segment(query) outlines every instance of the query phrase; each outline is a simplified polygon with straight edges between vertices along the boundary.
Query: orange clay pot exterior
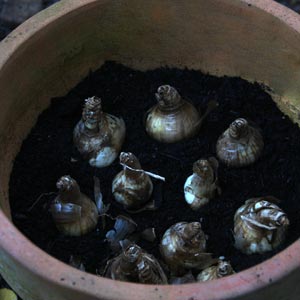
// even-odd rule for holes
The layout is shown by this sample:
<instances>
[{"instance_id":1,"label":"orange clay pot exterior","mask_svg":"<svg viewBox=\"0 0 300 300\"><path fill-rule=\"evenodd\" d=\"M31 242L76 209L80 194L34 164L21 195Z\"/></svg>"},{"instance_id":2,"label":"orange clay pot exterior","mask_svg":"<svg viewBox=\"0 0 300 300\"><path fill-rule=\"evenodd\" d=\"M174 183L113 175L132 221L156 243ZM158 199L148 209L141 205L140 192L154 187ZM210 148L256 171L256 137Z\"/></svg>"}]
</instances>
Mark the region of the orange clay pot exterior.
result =
<instances>
[{"instance_id":1,"label":"orange clay pot exterior","mask_svg":"<svg viewBox=\"0 0 300 300\"><path fill-rule=\"evenodd\" d=\"M103 0L64 0L33 17L10 34L0 45L0 206L0 273L24 300L97 300L101 299L118 300L153 299L186 300L260 300L264 299L281 300L299 300L300 290L300 244L299 239L285 250L263 263L242 272L215 281L177 286L158 286L119 282L85 273L72 268L48 255L35 246L14 227L10 220L8 185L13 161L24 139L34 125L40 112L48 106L52 97L64 95L92 70L96 70L107 60L113 60L140 70L153 69L163 65L182 68L186 66L216 75L240 76L250 81L262 82L282 111L299 124L300 118L300 16L270 0L155 0L147 1L135 0L125 1ZM31 204L35 199L27 199Z\"/></svg>"}]
</instances>

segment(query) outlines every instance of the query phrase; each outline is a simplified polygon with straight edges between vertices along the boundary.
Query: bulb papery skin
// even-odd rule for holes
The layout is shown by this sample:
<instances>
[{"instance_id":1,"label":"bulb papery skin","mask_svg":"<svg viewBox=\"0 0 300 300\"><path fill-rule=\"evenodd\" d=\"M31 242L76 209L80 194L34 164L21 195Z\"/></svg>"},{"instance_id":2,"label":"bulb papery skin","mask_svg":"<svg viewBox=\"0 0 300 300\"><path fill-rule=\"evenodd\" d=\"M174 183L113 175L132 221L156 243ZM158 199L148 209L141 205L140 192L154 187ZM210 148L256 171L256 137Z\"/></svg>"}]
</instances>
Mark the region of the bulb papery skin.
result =
<instances>
[{"instance_id":1,"label":"bulb papery skin","mask_svg":"<svg viewBox=\"0 0 300 300\"><path fill-rule=\"evenodd\" d=\"M148 284L168 284L167 278L164 272L159 263L154 256L149 254L142 249L136 244L131 244L118 256L108 261L104 275L105 277L110 278L116 280Z\"/></svg>"},{"instance_id":2,"label":"bulb papery skin","mask_svg":"<svg viewBox=\"0 0 300 300\"><path fill-rule=\"evenodd\" d=\"M185 222L179 222L172 226L164 233L160 246L160 251L165 261L168 265L172 274L180 276L186 273L186 270L192 269L196 269L200 270L213 264L214 261L209 253L206 253L206 240L207 238L201 228L201 224L198 222L193 222L189 223Z\"/></svg>"},{"instance_id":3,"label":"bulb papery skin","mask_svg":"<svg viewBox=\"0 0 300 300\"><path fill-rule=\"evenodd\" d=\"M171 86L166 85L158 88L157 99L158 97L158 103L149 110L146 117L146 131L152 138L160 142L167 143L174 143L194 136L200 128L201 124L201 116L197 109L189 102L181 98L177 91Z\"/></svg>"},{"instance_id":4,"label":"bulb papery skin","mask_svg":"<svg viewBox=\"0 0 300 300\"><path fill-rule=\"evenodd\" d=\"M149 201L153 191L153 184L149 176L142 171L138 160L132 153L128 153L122 152L120 156L120 161L126 156L130 157L133 161L128 163L128 167L136 169L137 171L132 170L124 166L124 169L115 176L112 183L112 192L114 197L116 201L122 205L125 209L134 210L138 210Z\"/></svg>"},{"instance_id":5,"label":"bulb papery skin","mask_svg":"<svg viewBox=\"0 0 300 300\"><path fill-rule=\"evenodd\" d=\"M216 194L221 192L221 191L217 183L218 180L217 175L218 162L213 158L207 159L201 159L195 162L193 168L193 174L188 177L184 185L184 195L186 201L194 211L199 209L209 202L210 199L214 198Z\"/></svg>"},{"instance_id":6,"label":"bulb papery skin","mask_svg":"<svg viewBox=\"0 0 300 300\"><path fill-rule=\"evenodd\" d=\"M259 130L253 127L248 124L247 120L241 118L234 121L230 126L219 138L217 142L216 151L218 158L225 164L230 167L241 167L249 165L253 163L261 156L264 146L263 138Z\"/></svg>"},{"instance_id":7,"label":"bulb papery skin","mask_svg":"<svg viewBox=\"0 0 300 300\"><path fill-rule=\"evenodd\" d=\"M65 235L70 236L81 236L91 231L96 227L98 220L98 212L97 208L95 204L89 197L82 193L81 193L78 185L76 181L67 175L60 178L60 179L57 183L59 190L59 194L55 200L56 202L63 203L70 203L75 204L81 207L81 216L77 218L70 217L70 218L66 215L63 222L55 222L57 229ZM69 181L69 186L67 187L66 185Z\"/></svg>"},{"instance_id":8,"label":"bulb papery skin","mask_svg":"<svg viewBox=\"0 0 300 300\"><path fill-rule=\"evenodd\" d=\"M217 264L217 265L212 266L205 269L198 274L197 279L198 282L202 282L212 280L221 278L235 273L230 263L226 261L222 260L219 260Z\"/></svg>"},{"instance_id":9,"label":"bulb papery skin","mask_svg":"<svg viewBox=\"0 0 300 300\"><path fill-rule=\"evenodd\" d=\"M235 247L245 254L252 254L257 253L261 254L272 250L278 247L285 239L286 233L289 223L289 221L286 215L274 202L272 197L262 197L260 198L253 198L246 201L245 204L238 209L234 217L234 229Z\"/></svg>"},{"instance_id":10,"label":"bulb papery skin","mask_svg":"<svg viewBox=\"0 0 300 300\"><path fill-rule=\"evenodd\" d=\"M91 166L100 168L109 166L118 156L125 138L126 127L123 119L104 112L102 111L100 98L94 97L86 99L86 100L82 118L77 124L74 129L73 138L74 143L78 150L84 158L88 160Z\"/></svg>"}]
</instances>

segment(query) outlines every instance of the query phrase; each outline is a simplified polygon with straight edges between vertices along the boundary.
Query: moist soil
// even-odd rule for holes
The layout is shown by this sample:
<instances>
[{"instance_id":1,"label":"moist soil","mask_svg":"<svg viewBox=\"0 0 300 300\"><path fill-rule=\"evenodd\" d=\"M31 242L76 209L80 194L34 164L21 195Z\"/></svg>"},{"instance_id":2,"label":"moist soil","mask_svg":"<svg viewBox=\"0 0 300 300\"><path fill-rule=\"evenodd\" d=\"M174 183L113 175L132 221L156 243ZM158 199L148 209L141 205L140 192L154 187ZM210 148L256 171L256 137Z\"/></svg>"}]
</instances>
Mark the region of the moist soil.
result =
<instances>
[{"instance_id":1,"label":"moist soil","mask_svg":"<svg viewBox=\"0 0 300 300\"><path fill-rule=\"evenodd\" d=\"M64 97L52 99L50 107L40 115L36 124L24 142L15 160L10 182L10 196L13 220L15 224L32 242L51 255L68 264L72 255L80 258L87 271L101 275L106 261L113 256L105 239L105 233L113 227L113 221L108 218L104 231L100 218L97 228L87 235L80 237L65 237L58 232L53 222L49 209L50 203L55 197L57 180L63 175L69 174L79 183L82 192L93 198L94 175L100 178L104 202L112 204L108 212L113 218L120 214L129 215L112 199L111 184L114 176L122 169L117 160L109 167L98 169L90 167L87 161L83 161L72 144L72 134L74 126L80 120L84 99L91 96L96 95L102 98L104 111L124 118L127 128L126 139L121 151L130 151L138 157L145 170L167 177L165 184L153 179L155 189L153 197L159 205L157 211L147 211L130 216L138 225L138 232L154 226L158 239L152 243L141 240L137 243L150 253L161 259L158 246L164 232L172 225L181 221L201 221L204 232L208 235L208 251L217 256L224 256L230 261L237 272L266 260L292 243L299 237L300 227L300 203L297 195L300 195L300 129L282 114L270 97L259 84L251 84L239 78L219 78L188 69L162 68L145 72L137 71L113 62L107 62L97 71L92 73ZM262 156L255 164L239 169L232 169L220 164L219 169L219 178L222 194L214 199L200 211L192 211L184 200L183 187L186 178L191 175L193 162L200 158L215 156L215 148L217 139L230 123L238 117L245 117L261 129L265 144ZM245 255L234 248L233 231L233 219L235 212L248 198L271 195L281 199L281 207L291 220L286 242L276 250L262 255ZM155 141L146 134L143 124L144 113L156 103L154 95L158 86L164 84L169 84L177 88L180 94L204 112L208 101L216 100L220 106L210 114L205 121L198 136L186 141L172 144L163 144Z\"/></svg>"}]
</instances>

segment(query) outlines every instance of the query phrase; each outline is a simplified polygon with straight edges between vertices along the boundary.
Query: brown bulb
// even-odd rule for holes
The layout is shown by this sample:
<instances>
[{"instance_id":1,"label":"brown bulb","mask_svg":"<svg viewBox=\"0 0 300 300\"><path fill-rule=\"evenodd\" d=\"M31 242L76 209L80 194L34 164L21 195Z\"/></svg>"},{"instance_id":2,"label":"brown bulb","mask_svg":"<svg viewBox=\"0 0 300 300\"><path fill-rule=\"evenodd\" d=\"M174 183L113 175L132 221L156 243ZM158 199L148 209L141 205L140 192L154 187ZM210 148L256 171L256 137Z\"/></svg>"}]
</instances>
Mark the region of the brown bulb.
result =
<instances>
[{"instance_id":1,"label":"brown bulb","mask_svg":"<svg viewBox=\"0 0 300 300\"><path fill-rule=\"evenodd\" d=\"M202 281L200 282L212 280L224 277L235 273L231 265L227 260L226 262L222 256L217 263L217 264L207 268L200 272L197 277L197 281Z\"/></svg>"},{"instance_id":2,"label":"brown bulb","mask_svg":"<svg viewBox=\"0 0 300 300\"><path fill-rule=\"evenodd\" d=\"M77 124L73 133L73 141L78 150L85 159L89 160L91 166L100 168L108 166L116 159L120 151L125 138L125 124L122 118L118 118L112 115L103 112L102 110L101 99L97 97L92 97L85 100L85 104L83 109L82 118Z\"/></svg>"},{"instance_id":3,"label":"brown bulb","mask_svg":"<svg viewBox=\"0 0 300 300\"><path fill-rule=\"evenodd\" d=\"M202 269L211 265L216 261L212 258L210 253L206 253L206 236L202 230L200 222L193 222L189 223L185 222L180 222L172 226L164 233L160 247L161 254L168 265L173 275L183 275L187 269Z\"/></svg>"},{"instance_id":4,"label":"brown bulb","mask_svg":"<svg viewBox=\"0 0 300 300\"><path fill-rule=\"evenodd\" d=\"M234 229L235 247L245 254L262 253L275 249L284 241L289 223L289 221L286 215L275 203L280 201L275 198L270 196L266 196L268 197L253 198L246 201L245 204L238 209L234 217Z\"/></svg>"},{"instance_id":5,"label":"brown bulb","mask_svg":"<svg viewBox=\"0 0 300 300\"><path fill-rule=\"evenodd\" d=\"M216 151L218 158L229 167L239 167L246 166L253 163L261 156L264 145L263 139L259 131L255 128L249 125L247 119L240 118L233 122L230 126L219 138L217 142Z\"/></svg>"},{"instance_id":6,"label":"brown bulb","mask_svg":"<svg viewBox=\"0 0 300 300\"><path fill-rule=\"evenodd\" d=\"M68 175L67 175L60 178L57 183L57 187L59 190L59 194L55 200L51 208L51 212L55 223L59 231L66 235L71 236L80 236L85 234L91 231L96 227L98 220L98 213L97 208L94 202L84 194L80 192L80 189L76 181Z\"/></svg>"},{"instance_id":7,"label":"brown bulb","mask_svg":"<svg viewBox=\"0 0 300 300\"><path fill-rule=\"evenodd\" d=\"M186 201L194 211L202 207L208 203L210 199L214 198L217 193L220 194L221 190L218 185L217 168L218 170L218 161L212 157L208 159L201 159L197 161L193 164L193 174L188 177L184 185L184 193Z\"/></svg>"},{"instance_id":8,"label":"brown bulb","mask_svg":"<svg viewBox=\"0 0 300 300\"><path fill-rule=\"evenodd\" d=\"M171 143L180 141L194 136L199 130L201 123L201 118L199 113L193 105L181 97L175 88L168 85L164 85L159 87L155 95L158 103L149 110L146 117L146 131L150 136L158 141L165 143Z\"/></svg>"},{"instance_id":9,"label":"brown bulb","mask_svg":"<svg viewBox=\"0 0 300 300\"><path fill-rule=\"evenodd\" d=\"M149 284L167 284L167 278L163 270L158 262L155 257L149 254L142 249L136 244L130 244L120 255L108 261L104 276L112 279L116 280Z\"/></svg>"},{"instance_id":10,"label":"brown bulb","mask_svg":"<svg viewBox=\"0 0 300 300\"><path fill-rule=\"evenodd\" d=\"M120 163L123 167L123 170L117 174L112 183L112 192L114 197L117 202L124 206L124 208L131 210L137 210L144 206L149 200L151 196L153 190L153 186L152 182L150 178L141 168L140 162L135 155L129 152L122 152L120 155Z\"/></svg>"}]
</instances>

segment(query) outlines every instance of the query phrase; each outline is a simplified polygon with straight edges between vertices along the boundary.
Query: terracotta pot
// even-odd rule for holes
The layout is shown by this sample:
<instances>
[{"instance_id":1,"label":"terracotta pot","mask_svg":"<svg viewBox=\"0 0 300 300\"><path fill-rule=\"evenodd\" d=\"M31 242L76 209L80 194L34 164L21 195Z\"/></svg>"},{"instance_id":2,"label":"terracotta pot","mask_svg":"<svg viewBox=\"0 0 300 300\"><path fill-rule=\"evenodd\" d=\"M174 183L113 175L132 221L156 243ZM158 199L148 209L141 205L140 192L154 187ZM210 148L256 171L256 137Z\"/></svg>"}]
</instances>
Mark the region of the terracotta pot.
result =
<instances>
[{"instance_id":1,"label":"terracotta pot","mask_svg":"<svg viewBox=\"0 0 300 300\"><path fill-rule=\"evenodd\" d=\"M90 69L95 70L106 60L114 60L138 69L152 69L164 65L193 68L216 75L240 76L251 81L258 81L268 86L268 91L281 109L294 121L300 123L300 16L270 0L170 0L160 1L65 0L33 17L9 35L0 45L0 93L1 97L0 122L0 201L2 209L0 213L0 270L4 277L24 300L143 299L192 299L197 300L238 299L249 300L270 299L274 300L299 299L300 289L300 244L299 240L277 255L261 264L232 276L206 283L177 286L158 286L133 284L114 281L91 275L72 268L49 256L34 245L19 232L10 221L8 186L13 160L20 148L21 143L35 123L38 115L49 103L50 98L63 95L88 74Z\"/></svg>"}]
</instances>

